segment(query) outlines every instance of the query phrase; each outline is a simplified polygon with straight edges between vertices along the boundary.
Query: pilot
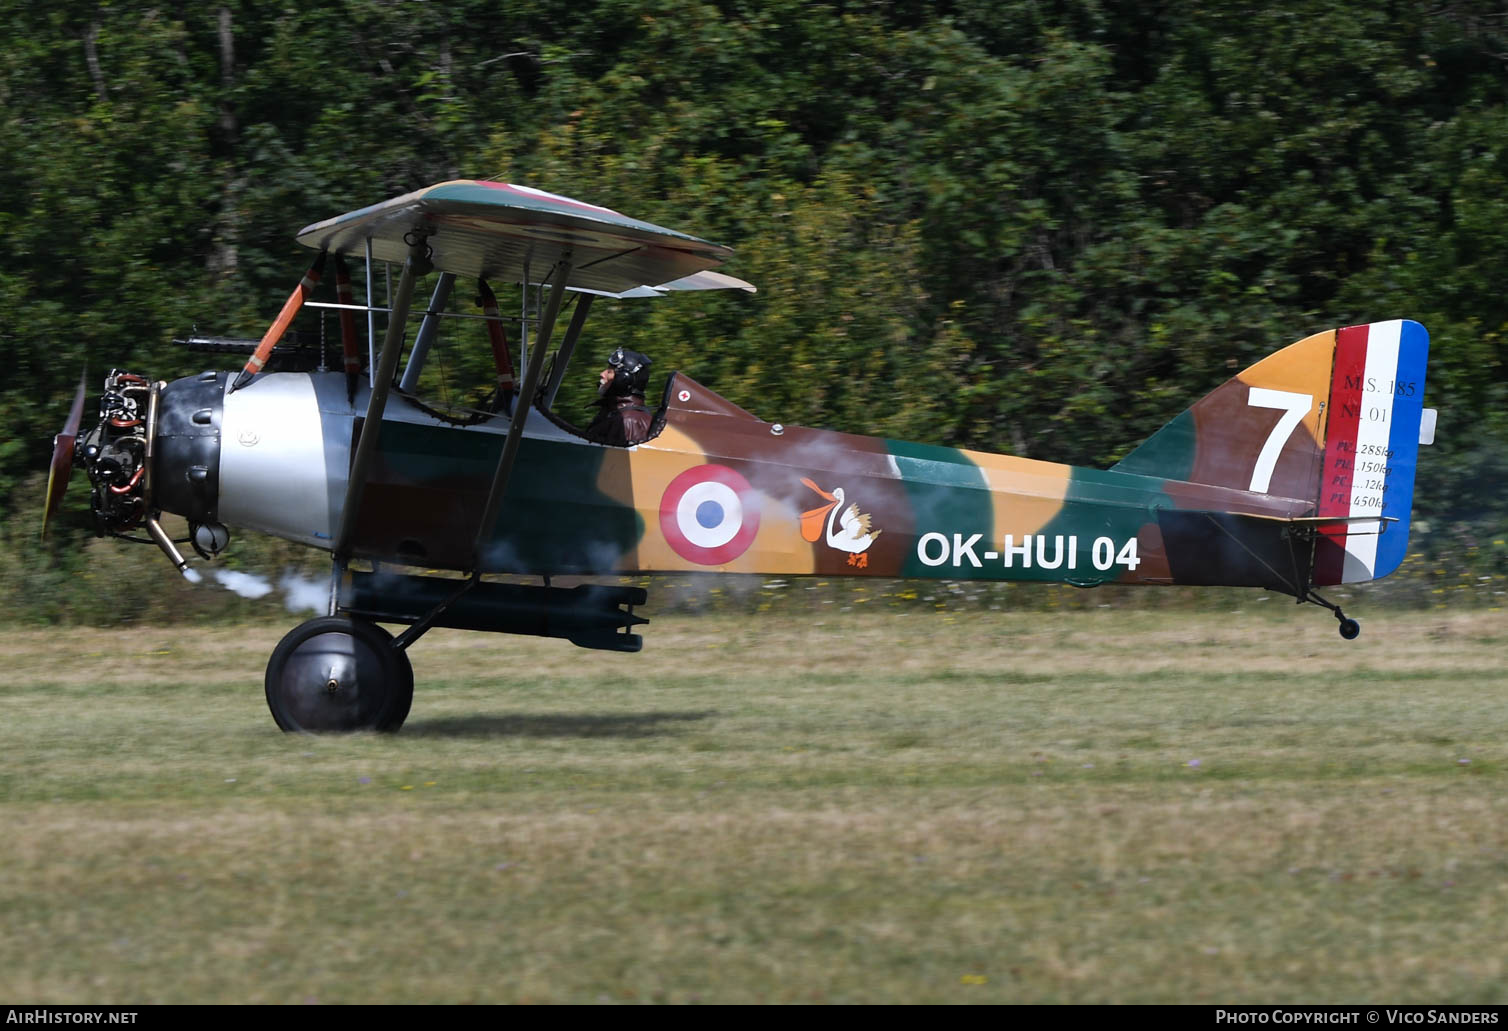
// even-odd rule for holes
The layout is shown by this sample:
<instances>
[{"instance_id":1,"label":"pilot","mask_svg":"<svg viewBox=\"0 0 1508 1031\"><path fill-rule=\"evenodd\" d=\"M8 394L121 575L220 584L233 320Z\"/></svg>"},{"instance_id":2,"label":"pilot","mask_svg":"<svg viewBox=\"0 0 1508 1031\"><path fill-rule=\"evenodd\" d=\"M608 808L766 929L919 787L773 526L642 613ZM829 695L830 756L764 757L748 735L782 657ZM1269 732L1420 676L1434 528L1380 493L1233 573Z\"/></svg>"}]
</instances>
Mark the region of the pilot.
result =
<instances>
[{"instance_id":1,"label":"pilot","mask_svg":"<svg viewBox=\"0 0 1508 1031\"><path fill-rule=\"evenodd\" d=\"M600 410L584 432L588 439L608 445L625 446L641 443L649 437L654 414L645 406L644 396L652 360L642 353L620 347L612 352L600 377L597 404Z\"/></svg>"}]
</instances>

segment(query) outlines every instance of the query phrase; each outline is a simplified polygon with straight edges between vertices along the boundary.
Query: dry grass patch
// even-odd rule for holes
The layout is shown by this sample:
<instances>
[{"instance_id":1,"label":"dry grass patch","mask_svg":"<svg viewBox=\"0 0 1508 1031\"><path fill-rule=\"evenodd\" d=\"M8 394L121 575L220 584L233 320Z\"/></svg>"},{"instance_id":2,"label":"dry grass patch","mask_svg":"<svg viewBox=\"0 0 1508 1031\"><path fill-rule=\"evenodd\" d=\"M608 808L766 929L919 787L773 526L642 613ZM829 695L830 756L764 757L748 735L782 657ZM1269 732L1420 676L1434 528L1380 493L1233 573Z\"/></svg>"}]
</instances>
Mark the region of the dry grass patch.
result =
<instances>
[{"instance_id":1,"label":"dry grass patch","mask_svg":"<svg viewBox=\"0 0 1508 1031\"><path fill-rule=\"evenodd\" d=\"M1503 819L1500 729L1507 717L1497 613L1372 618L1360 642L1347 646L1315 612L1264 610L1254 617L1124 614L929 616L878 612L809 618L657 618L642 656L606 656L555 642L435 632L413 650L421 684L409 726L398 736L288 737L275 731L260 699L261 666L283 627L211 632L85 632L11 634L1 733L0 996L70 1002L783 1001L1503 1001L1501 923L1508 907L1508 826Z\"/></svg>"}]
</instances>

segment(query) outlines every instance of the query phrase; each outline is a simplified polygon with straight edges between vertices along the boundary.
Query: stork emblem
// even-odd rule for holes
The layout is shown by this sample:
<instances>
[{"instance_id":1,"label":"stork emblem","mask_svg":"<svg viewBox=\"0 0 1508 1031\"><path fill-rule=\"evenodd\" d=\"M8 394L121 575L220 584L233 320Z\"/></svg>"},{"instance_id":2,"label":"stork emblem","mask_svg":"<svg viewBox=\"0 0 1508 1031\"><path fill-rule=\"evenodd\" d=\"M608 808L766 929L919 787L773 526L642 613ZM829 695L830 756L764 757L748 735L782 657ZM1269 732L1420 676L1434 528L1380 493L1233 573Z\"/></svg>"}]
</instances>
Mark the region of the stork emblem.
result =
<instances>
[{"instance_id":1,"label":"stork emblem","mask_svg":"<svg viewBox=\"0 0 1508 1031\"><path fill-rule=\"evenodd\" d=\"M824 537L828 546L849 554L849 565L867 566L867 556L862 555L883 531L871 528L871 516L861 511L856 502L843 507L847 497L843 487L835 487L831 492L824 490L810 479L803 477L801 482L824 499L828 503L802 513L800 518L802 535L805 540L815 543Z\"/></svg>"}]
</instances>

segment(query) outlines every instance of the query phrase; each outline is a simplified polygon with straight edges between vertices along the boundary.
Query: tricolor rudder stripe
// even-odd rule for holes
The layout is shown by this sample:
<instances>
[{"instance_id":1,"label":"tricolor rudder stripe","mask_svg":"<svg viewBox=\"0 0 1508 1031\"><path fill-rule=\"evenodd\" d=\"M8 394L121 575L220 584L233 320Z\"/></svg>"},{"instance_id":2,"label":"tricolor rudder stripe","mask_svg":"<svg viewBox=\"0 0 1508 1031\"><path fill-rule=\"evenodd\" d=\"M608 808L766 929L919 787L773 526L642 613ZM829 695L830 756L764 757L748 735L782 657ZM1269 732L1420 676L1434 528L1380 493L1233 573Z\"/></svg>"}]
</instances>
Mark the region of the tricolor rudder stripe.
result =
<instances>
[{"instance_id":1,"label":"tricolor rudder stripe","mask_svg":"<svg viewBox=\"0 0 1508 1031\"><path fill-rule=\"evenodd\" d=\"M1339 329L1327 415L1326 438L1318 516L1346 517L1353 521L1324 528L1316 552L1313 581L1318 585L1358 582L1384 577L1397 568L1406 554L1422 414L1428 344L1428 332L1417 322L1398 320Z\"/></svg>"}]
</instances>

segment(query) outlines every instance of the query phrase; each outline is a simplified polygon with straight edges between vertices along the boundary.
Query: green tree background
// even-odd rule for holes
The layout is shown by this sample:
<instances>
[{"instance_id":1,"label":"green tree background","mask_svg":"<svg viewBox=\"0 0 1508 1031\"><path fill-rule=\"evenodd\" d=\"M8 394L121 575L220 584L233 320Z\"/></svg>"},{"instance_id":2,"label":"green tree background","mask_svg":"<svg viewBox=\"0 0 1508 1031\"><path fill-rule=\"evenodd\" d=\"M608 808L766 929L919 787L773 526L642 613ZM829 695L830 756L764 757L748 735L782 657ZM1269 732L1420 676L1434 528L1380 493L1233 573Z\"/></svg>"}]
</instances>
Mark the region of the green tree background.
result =
<instances>
[{"instance_id":1,"label":"green tree background","mask_svg":"<svg viewBox=\"0 0 1508 1031\"><path fill-rule=\"evenodd\" d=\"M1433 336L1427 403L1442 410L1438 443L1421 463L1415 538L1420 576L1502 585L1508 470L1507 295L1500 280L1508 236L1508 18L1500 3L1309 0L1291 3L875 2L600 0L160 4L0 1L8 31L0 58L0 347L9 374L0 379L0 505L5 509L0 577L24 611L48 620L96 612L138 575L90 545L87 503L77 485L50 545L36 544L40 477L79 375L119 366L171 378L204 364L169 343L191 329L259 337L309 258L291 239L302 224L447 178L496 177L576 196L735 247L729 271L758 285L760 294L599 305L587 339L637 346L767 418L1084 464L1110 464L1200 395L1262 355L1321 328L1399 317L1421 320Z\"/></svg>"}]
</instances>

